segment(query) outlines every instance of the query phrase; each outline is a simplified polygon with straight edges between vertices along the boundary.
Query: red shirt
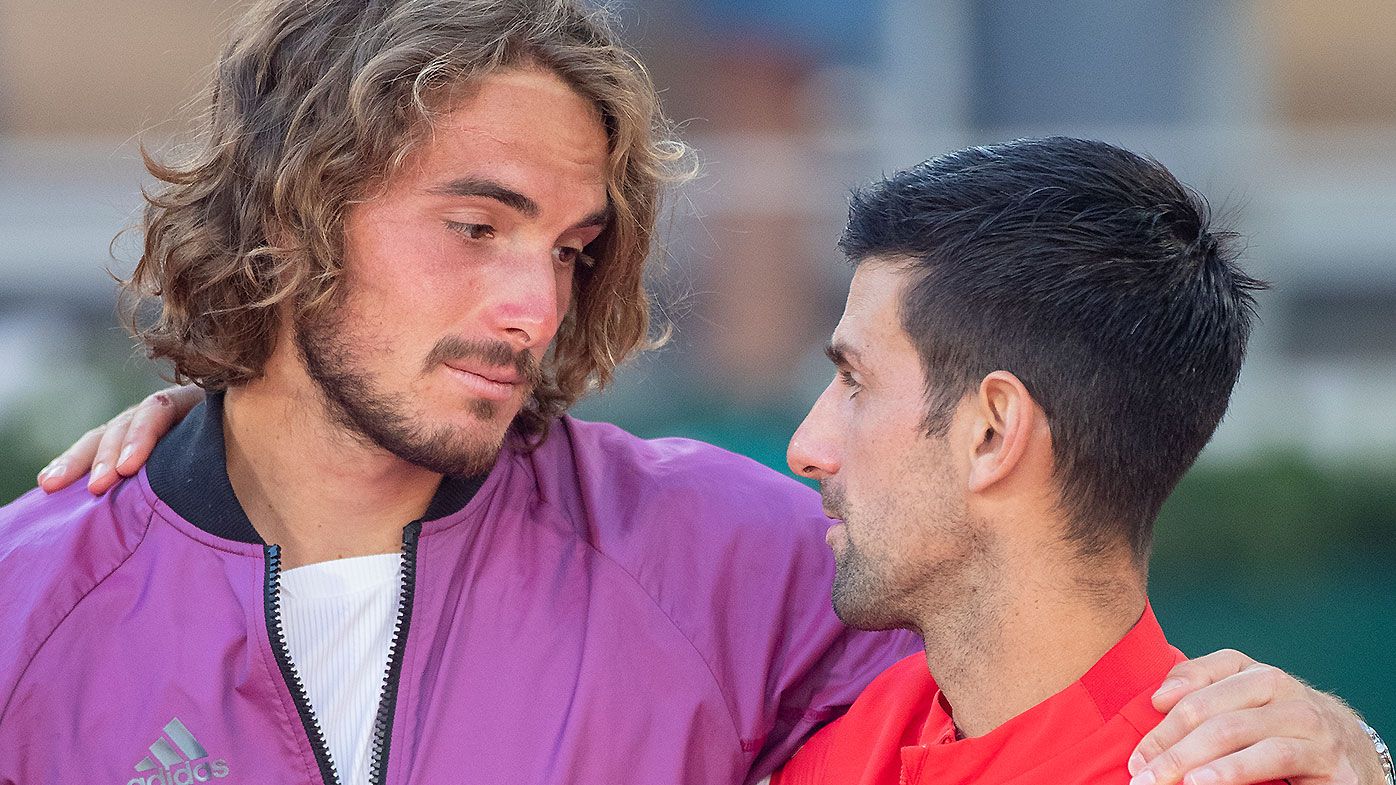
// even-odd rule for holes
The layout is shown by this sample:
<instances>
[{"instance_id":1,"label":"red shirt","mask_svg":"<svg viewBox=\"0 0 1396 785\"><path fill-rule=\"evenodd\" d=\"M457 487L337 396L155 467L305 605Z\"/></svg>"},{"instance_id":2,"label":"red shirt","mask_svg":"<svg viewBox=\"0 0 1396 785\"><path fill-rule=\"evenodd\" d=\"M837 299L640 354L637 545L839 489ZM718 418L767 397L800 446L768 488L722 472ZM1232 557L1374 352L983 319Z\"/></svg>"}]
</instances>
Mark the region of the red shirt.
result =
<instances>
[{"instance_id":1,"label":"red shirt","mask_svg":"<svg viewBox=\"0 0 1396 785\"><path fill-rule=\"evenodd\" d=\"M1167 642L1151 609L1147 607L1139 622L1078 681L984 736L958 740L948 706L920 653L894 664L868 686L843 717L816 733L773 780L772 785L945 785L1007 783L1018 785L1128 784L1127 760L1137 744L1164 716L1153 708L1150 698L1172 667L1186 658Z\"/></svg>"}]
</instances>

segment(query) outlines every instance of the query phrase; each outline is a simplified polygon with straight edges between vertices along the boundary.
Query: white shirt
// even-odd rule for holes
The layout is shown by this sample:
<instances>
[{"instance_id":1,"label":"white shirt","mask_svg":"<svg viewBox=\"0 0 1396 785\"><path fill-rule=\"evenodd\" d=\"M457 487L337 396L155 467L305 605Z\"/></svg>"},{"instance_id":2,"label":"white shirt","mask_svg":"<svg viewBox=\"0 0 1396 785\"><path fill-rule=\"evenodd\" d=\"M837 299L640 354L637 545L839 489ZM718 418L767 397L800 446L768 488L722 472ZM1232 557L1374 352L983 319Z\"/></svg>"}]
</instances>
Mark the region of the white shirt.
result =
<instances>
[{"instance_id":1,"label":"white shirt","mask_svg":"<svg viewBox=\"0 0 1396 785\"><path fill-rule=\"evenodd\" d=\"M373 729L386 673L400 593L401 554L386 554L327 561L282 572L279 589L281 620L290 658L302 680L313 713L325 737L332 761L343 785L368 785Z\"/></svg>"}]
</instances>

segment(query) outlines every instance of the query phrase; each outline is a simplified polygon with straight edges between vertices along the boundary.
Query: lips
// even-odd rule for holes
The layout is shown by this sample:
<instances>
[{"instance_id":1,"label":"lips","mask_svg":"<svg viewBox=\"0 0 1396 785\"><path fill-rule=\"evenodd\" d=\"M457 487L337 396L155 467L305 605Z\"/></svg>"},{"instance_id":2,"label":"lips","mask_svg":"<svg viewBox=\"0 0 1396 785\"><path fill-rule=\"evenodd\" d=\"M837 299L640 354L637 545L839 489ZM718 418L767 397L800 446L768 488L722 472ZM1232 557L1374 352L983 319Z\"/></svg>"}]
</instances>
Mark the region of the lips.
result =
<instances>
[{"instance_id":1,"label":"lips","mask_svg":"<svg viewBox=\"0 0 1396 785\"><path fill-rule=\"evenodd\" d=\"M523 376L514 371L490 365L480 366L457 362L444 364L445 369L467 395L471 397L503 403L516 400L520 390L524 388L526 383Z\"/></svg>"},{"instance_id":2,"label":"lips","mask_svg":"<svg viewBox=\"0 0 1396 785\"><path fill-rule=\"evenodd\" d=\"M825 543L838 555L843 543L847 539L847 535L845 525L841 522L836 520L825 530Z\"/></svg>"},{"instance_id":3,"label":"lips","mask_svg":"<svg viewBox=\"0 0 1396 785\"><path fill-rule=\"evenodd\" d=\"M507 385L517 385L523 381L522 377L514 370L497 366L478 366L459 363L447 362L447 366L455 370L475 375L493 383Z\"/></svg>"}]
</instances>

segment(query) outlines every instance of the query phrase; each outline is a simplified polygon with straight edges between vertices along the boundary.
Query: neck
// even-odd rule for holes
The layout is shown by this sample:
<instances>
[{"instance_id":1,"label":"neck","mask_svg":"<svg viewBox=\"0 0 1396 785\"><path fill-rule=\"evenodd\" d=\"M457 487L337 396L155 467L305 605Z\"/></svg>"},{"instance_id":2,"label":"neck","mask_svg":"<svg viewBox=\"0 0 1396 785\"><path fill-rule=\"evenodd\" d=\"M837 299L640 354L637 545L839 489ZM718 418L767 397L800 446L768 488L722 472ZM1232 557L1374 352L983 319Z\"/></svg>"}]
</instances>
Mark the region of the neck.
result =
<instances>
[{"instance_id":1,"label":"neck","mask_svg":"<svg viewBox=\"0 0 1396 785\"><path fill-rule=\"evenodd\" d=\"M403 526L425 513L442 477L410 464L345 432L332 422L320 397L310 392L281 389L267 378L227 391L223 424L229 480L251 523L266 542L280 544L285 568L335 559L399 551Z\"/></svg>"},{"instance_id":2,"label":"neck","mask_svg":"<svg viewBox=\"0 0 1396 785\"><path fill-rule=\"evenodd\" d=\"M938 684L952 708L956 725L967 737L983 736L1077 681L1129 631L1143 614L1146 602L1143 576L1126 556L1116 565L1094 564L1085 569L1050 568L1038 548L1035 560L1024 552L1004 563L1014 565L1010 581L989 581L987 590L964 593L969 603L918 621L926 641L927 658ZM1087 569L1091 577L1088 583L1080 579Z\"/></svg>"}]
</instances>

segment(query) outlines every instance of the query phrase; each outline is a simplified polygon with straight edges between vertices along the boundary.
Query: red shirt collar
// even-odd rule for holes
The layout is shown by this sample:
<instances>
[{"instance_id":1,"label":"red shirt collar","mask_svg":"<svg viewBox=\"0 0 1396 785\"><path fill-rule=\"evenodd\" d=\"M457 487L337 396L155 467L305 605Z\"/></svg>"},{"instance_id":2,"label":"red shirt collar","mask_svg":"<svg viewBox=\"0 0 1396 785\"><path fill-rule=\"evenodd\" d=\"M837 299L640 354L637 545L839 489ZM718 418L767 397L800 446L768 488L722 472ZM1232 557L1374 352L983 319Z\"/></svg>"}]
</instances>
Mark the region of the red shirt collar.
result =
<instances>
[{"instance_id":1,"label":"red shirt collar","mask_svg":"<svg viewBox=\"0 0 1396 785\"><path fill-rule=\"evenodd\" d=\"M1095 732L1132 700L1156 687L1181 657L1167 642L1149 605L1135 626L1078 681L982 737L956 740L950 708L944 696L937 691L917 745L902 748L903 763L913 782L918 770L935 771L937 782L1004 780Z\"/></svg>"}]
</instances>

